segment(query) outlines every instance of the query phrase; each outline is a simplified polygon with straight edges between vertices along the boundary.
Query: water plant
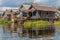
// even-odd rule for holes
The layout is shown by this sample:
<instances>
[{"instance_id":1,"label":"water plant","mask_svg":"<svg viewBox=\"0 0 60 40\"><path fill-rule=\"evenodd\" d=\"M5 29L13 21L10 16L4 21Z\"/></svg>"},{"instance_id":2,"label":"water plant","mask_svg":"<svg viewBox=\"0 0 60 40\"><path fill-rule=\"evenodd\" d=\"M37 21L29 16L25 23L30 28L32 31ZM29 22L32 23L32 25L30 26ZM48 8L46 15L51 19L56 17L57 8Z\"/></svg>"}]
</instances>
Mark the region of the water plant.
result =
<instances>
[{"instance_id":1,"label":"water plant","mask_svg":"<svg viewBox=\"0 0 60 40\"><path fill-rule=\"evenodd\" d=\"M54 23L55 25L60 26L60 21L55 21Z\"/></svg>"},{"instance_id":2,"label":"water plant","mask_svg":"<svg viewBox=\"0 0 60 40\"><path fill-rule=\"evenodd\" d=\"M13 22L11 21L0 19L0 24L11 24Z\"/></svg>"},{"instance_id":3,"label":"water plant","mask_svg":"<svg viewBox=\"0 0 60 40\"><path fill-rule=\"evenodd\" d=\"M24 28L32 28L41 29L48 28L50 26L50 22L41 20L37 21L25 21L24 24Z\"/></svg>"}]
</instances>

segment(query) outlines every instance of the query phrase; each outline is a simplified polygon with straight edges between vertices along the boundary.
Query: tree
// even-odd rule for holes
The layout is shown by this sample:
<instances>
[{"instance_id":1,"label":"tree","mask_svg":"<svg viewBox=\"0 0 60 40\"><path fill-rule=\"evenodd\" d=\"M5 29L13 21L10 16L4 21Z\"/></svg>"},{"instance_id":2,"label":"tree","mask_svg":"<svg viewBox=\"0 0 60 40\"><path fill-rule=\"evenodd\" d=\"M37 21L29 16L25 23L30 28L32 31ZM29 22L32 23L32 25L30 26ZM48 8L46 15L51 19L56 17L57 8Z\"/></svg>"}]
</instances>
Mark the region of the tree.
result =
<instances>
[{"instance_id":1,"label":"tree","mask_svg":"<svg viewBox=\"0 0 60 40\"><path fill-rule=\"evenodd\" d=\"M60 7L59 7L56 9L60 11Z\"/></svg>"}]
</instances>

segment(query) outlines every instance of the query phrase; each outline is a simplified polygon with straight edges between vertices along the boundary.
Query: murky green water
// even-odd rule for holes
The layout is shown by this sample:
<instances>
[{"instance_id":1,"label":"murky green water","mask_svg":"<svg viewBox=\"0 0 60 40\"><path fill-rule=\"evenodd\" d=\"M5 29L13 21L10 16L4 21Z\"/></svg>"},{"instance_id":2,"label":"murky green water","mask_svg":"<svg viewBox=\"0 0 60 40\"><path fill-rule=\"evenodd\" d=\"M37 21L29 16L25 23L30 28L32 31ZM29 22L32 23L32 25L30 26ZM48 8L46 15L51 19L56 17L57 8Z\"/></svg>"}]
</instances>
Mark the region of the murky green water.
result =
<instances>
[{"instance_id":1,"label":"murky green water","mask_svg":"<svg viewBox=\"0 0 60 40\"><path fill-rule=\"evenodd\" d=\"M6 24L4 25L0 25L0 40L60 40L60 28L55 28L55 32L51 33L50 31L50 33L46 35L46 34L37 35L37 36L33 33L35 36L32 35L31 37L31 34L27 32L28 33L25 32L24 34L23 31L24 30L22 26L21 28L20 25L11 24L11 25ZM27 30L26 29L26 31L27 31ZM38 36L39 36L39 37L38 38Z\"/></svg>"}]
</instances>

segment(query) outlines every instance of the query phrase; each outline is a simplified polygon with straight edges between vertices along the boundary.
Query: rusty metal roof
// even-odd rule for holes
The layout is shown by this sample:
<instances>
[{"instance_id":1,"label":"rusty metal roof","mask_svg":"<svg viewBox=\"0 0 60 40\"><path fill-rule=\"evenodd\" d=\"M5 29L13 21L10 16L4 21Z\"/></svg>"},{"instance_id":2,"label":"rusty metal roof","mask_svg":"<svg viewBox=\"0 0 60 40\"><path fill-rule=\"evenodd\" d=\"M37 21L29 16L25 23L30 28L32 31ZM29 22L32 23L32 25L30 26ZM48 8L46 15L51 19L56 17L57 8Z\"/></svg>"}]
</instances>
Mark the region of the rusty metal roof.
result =
<instances>
[{"instance_id":1,"label":"rusty metal roof","mask_svg":"<svg viewBox=\"0 0 60 40\"><path fill-rule=\"evenodd\" d=\"M52 7L42 6L34 6L36 10L48 11L54 11L55 13L56 9Z\"/></svg>"},{"instance_id":2,"label":"rusty metal roof","mask_svg":"<svg viewBox=\"0 0 60 40\"><path fill-rule=\"evenodd\" d=\"M41 6L33 4L30 5L32 5L31 9L25 9L24 7L19 9L22 11L24 10L29 11L29 10L32 11L36 10L43 11L51 11L56 12L57 10L55 8L46 6Z\"/></svg>"}]
</instances>

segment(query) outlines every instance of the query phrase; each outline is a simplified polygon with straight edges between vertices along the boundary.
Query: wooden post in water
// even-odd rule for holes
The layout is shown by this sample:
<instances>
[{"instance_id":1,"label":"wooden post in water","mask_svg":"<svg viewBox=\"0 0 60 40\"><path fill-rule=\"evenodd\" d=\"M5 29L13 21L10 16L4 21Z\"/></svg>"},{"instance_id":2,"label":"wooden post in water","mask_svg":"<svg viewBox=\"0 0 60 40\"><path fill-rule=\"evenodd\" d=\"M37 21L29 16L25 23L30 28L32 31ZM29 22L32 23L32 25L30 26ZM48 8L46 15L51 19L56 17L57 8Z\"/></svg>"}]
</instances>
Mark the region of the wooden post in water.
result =
<instances>
[{"instance_id":1,"label":"wooden post in water","mask_svg":"<svg viewBox=\"0 0 60 40\"><path fill-rule=\"evenodd\" d=\"M38 37L38 29L36 29L36 37Z\"/></svg>"}]
</instances>

